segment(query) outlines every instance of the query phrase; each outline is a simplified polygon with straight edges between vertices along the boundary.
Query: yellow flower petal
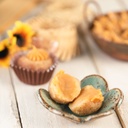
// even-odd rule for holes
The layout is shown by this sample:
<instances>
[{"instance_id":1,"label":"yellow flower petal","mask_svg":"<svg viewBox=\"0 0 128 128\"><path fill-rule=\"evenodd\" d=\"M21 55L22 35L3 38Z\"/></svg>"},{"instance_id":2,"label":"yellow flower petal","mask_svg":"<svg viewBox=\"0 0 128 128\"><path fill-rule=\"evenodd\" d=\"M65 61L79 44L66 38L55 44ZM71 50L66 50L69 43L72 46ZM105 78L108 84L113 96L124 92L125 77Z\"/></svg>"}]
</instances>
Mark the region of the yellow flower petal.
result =
<instances>
[{"instance_id":1,"label":"yellow flower petal","mask_svg":"<svg viewBox=\"0 0 128 128\"><path fill-rule=\"evenodd\" d=\"M16 21L15 24L16 27L20 27L22 24L22 22L20 21Z\"/></svg>"},{"instance_id":2,"label":"yellow flower petal","mask_svg":"<svg viewBox=\"0 0 128 128\"><path fill-rule=\"evenodd\" d=\"M0 45L0 51L1 51L6 47L4 45Z\"/></svg>"},{"instance_id":3,"label":"yellow flower petal","mask_svg":"<svg viewBox=\"0 0 128 128\"><path fill-rule=\"evenodd\" d=\"M8 30L7 33L9 37L12 37L13 35L12 31L10 30Z\"/></svg>"},{"instance_id":4,"label":"yellow flower petal","mask_svg":"<svg viewBox=\"0 0 128 128\"><path fill-rule=\"evenodd\" d=\"M9 67L10 63L10 56L9 56L4 59L0 59L0 67Z\"/></svg>"},{"instance_id":5,"label":"yellow flower petal","mask_svg":"<svg viewBox=\"0 0 128 128\"><path fill-rule=\"evenodd\" d=\"M11 40L12 47L13 46L17 45L16 44L16 40L17 41L16 37L13 37Z\"/></svg>"},{"instance_id":6,"label":"yellow flower petal","mask_svg":"<svg viewBox=\"0 0 128 128\"><path fill-rule=\"evenodd\" d=\"M16 50L13 50L13 52L19 50L25 50L29 48L30 46L31 48L32 42L32 38L35 33L32 29L27 23L23 23L20 21L16 21L15 24L14 28L10 31L8 31L8 34L11 46L10 48L14 47L13 48Z\"/></svg>"},{"instance_id":7,"label":"yellow flower petal","mask_svg":"<svg viewBox=\"0 0 128 128\"><path fill-rule=\"evenodd\" d=\"M6 40L2 40L0 43L0 66L3 67L8 67L10 63L10 58L9 47L8 49L9 46L8 39L4 39ZM4 51L5 49L9 51ZM5 52L4 54L2 53ZM3 55L4 55L4 56L3 57Z\"/></svg>"}]
</instances>

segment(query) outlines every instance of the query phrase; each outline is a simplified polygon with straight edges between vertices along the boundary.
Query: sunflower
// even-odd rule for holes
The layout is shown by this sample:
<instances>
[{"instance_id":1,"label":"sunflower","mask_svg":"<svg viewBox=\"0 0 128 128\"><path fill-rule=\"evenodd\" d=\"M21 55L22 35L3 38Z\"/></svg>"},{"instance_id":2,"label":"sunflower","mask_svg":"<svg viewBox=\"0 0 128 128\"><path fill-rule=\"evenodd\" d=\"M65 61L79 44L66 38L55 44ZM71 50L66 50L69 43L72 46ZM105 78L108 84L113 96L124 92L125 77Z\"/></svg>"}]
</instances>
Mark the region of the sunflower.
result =
<instances>
[{"instance_id":1,"label":"sunflower","mask_svg":"<svg viewBox=\"0 0 128 128\"><path fill-rule=\"evenodd\" d=\"M8 67L10 63L11 56L9 47L9 43L8 39L5 39L1 41L0 44L0 67Z\"/></svg>"},{"instance_id":2,"label":"sunflower","mask_svg":"<svg viewBox=\"0 0 128 128\"><path fill-rule=\"evenodd\" d=\"M13 29L8 31L7 33L8 33L10 43L14 46L13 49L14 47L16 51L21 50L25 50L31 47L32 40L33 34L34 36L34 31L32 29L28 24L20 22L21 21L17 21L16 20L15 25Z\"/></svg>"}]
</instances>

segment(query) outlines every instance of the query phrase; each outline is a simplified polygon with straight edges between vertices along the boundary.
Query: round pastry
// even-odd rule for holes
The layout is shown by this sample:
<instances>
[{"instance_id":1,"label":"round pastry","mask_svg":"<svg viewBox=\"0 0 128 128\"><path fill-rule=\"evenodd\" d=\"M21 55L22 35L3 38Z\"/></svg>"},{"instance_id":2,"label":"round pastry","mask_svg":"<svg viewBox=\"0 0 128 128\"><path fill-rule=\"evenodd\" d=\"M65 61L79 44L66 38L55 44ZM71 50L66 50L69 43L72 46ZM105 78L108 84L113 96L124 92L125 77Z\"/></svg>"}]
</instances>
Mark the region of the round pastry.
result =
<instances>
[{"instance_id":1,"label":"round pastry","mask_svg":"<svg viewBox=\"0 0 128 128\"><path fill-rule=\"evenodd\" d=\"M91 114L97 111L102 105L102 101L103 103L104 98L100 89L96 89L91 85L87 85L89 86L86 86L83 88L82 89L79 96L71 103L69 105L69 109L70 107L71 111L78 115L82 115L80 116Z\"/></svg>"},{"instance_id":2,"label":"round pastry","mask_svg":"<svg viewBox=\"0 0 128 128\"><path fill-rule=\"evenodd\" d=\"M52 99L58 103L65 104L66 104L73 101L79 94L81 89L80 86L80 81L77 79L69 75L64 73L64 71L61 71L57 73L55 77L51 80L49 87L49 93Z\"/></svg>"},{"instance_id":3,"label":"round pastry","mask_svg":"<svg viewBox=\"0 0 128 128\"><path fill-rule=\"evenodd\" d=\"M35 85L43 84L49 81L56 66L56 62L57 62L56 58L52 55L51 55L46 51L43 49L38 49L34 47L32 49L28 51L20 52L15 55L14 56L11 62L11 66L14 70L19 79L23 82L28 84Z\"/></svg>"},{"instance_id":4,"label":"round pastry","mask_svg":"<svg viewBox=\"0 0 128 128\"><path fill-rule=\"evenodd\" d=\"M27 52L27 54L22 56L17 59L17 65L23 68L27 68L29 70L35 70L33 71L42 70L47 70L52 64L52 59L46 51L42 49L33 48L33 49Z\"/></svg>"}]
</instances>

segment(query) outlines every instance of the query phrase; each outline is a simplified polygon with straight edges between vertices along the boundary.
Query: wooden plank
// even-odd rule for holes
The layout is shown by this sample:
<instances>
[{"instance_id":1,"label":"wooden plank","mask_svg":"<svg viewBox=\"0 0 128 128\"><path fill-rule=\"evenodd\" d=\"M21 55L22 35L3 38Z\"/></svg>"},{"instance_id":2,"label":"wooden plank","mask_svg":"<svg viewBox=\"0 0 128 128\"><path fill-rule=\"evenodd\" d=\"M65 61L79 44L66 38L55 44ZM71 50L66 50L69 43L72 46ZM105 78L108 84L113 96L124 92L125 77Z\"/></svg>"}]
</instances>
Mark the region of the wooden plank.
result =
<instances>
[{"instance_id":1,"label":"wooden plank","mask_svg":"<svg viewBox=\"0 0 128 128\"><path fill-rule=\"evenodd\" d=\"M17 77L14 73L12 70L13 83L15 88L19 109L21 117L21 121L23 125L23 128L36 128L40 127L55 128L72 128L70 127L77 128L85 128L85 124L88 128L96 127L94 128L106 128L110 127L115 128L121 128L121 125L120 125L116 115L115 113L112 115L92 121L88 122L84 124L76 124L69 121L68 120L58 116L51 113L42 106L39 101L37 97L37 92L39 88L43 88L47 89L48 87L48 83L44 85L38 86L29 86L19 81ZM84 76L97 73L97 71L96 66L92 57L89 53L88 55L88 49L86 49L86 53L82 56L76 58L68 62L60 63L57 68L55 73L61 69L65 70L67 73L71 74L76 77L80 79L82 79Z\"/></svg>"},{"instance_id":2,"label":"wooden plank","mask_svg":"<svg viewBox=\"0 0 128 128\"><path fill-rule=\"evenodd\" d=\"M0 128L21 128L21 125L19 119L19 115L18 115L16 102L13 89L11 83L10 76L8 70L9 69L4 69L0 68Z\"/></svg>"},{"instance_id":3,"label":"wooden plank","mask_svg":"<svg viewBox=\"0 0 128 128\"><path fill-rule=\"evenodd\" d=\"M99 71L99 75L100 74L105 77L108 82L110 90L112 88L119 88L123 91L124 95L125 96L124 101L121 107L120 112L124 120L126 127L128 124L128 110L127 106L128 102L128 98L127 93L128 95L127 85L128 81L127 83L128 69L127 62L124 62L116 60L110 57L104 53L98 48L97 47L92 40L88 39L88 43L92 50L90 51L92 52L94 56L93 56Z\"/></svg>"},{"instance_id":4,"label":"wooden plank","mask_svg":"<svg viewBox=\"0 0 128 128\"><path fill-rule=\"evenodd\" d=\"M0 33L2 33L10 27L16 20L21 19L21 17L22 17L27 13L38 5L41 1L39 0L15 0L11 1L13 0L3 0L5 1L1 1L0 4Z\"/></svg>"},{"instance_id":5,"label":"wooden plank","mask_svg":"<svg viewBox=\"0 0 128 128\"><path fill-rule=\"evenodd\" d=\"M19 81L13 71L12 70L13 81L14 87L15 85L16 94L18 102L19 109L21 117L21 121L23 125L23 128L38 128L42 127L51 128L72 128L70 127L77 128L85 128L85 126L89 128L95 127L96 128L106 128L110 127L115 128L121 128L121 127L115 114L102 118L96 119L98 120L88 122L84 124L76 124L68 120L58 116L51 113L41 105L39 101L37 96L37 92L39 88L43 88L47 89L48 87L48 83L44 85L38 86L30 86L23 83ZM86 52L85 54L74 59L68 62L59 63L59 64L54 74L60 70L61 69L74 76L81 80L84 77L91 74L95 74L96 72L95 66L93 63L91 58L86 49L87 54Z\"/></svg>"},{"instance_id":6,"label":"wooden plank","mask_svg":"<svg viewBox=\"0 0 128 128\"><path fill-rule=\"evenodd\" d=\"M118 0L118 2L122 7L124 10L128 10L128 1L126 0Z\"/></svg>"},{"instance_id":7,"label":"wooden plank","mask_svg":"<svg viewBox=\"0 0 128 128\"><path fill-rule=\"evenodd\" d=\"M88 44L90 51L93 56L95 62L98 68L100 74L105 77L109 84L109 88L119 88L123 91L124 95L124 101L120 108L120 111L119 111L123 119L126 126L128 126L128 106L127 108L128 100L128 91L127 86L128 66L127 62L122 61L118 60L115 59L110 57L101 51L96 45L93 40L89 37L88 40ZM111 4L111 7L105 6L107 5L102 3L104 2L98 1L102 6L102 10L103 8L107 13L107 9L109 11L117 10L116 11L120 10L121 6L122 7L124 6L118 3L121 1L115 1L115 3L114 0L113 1L105 1ZM114 3L112 4L111 2L112 2ZM112 8L111 10L109 9Z\"/></svg>"}]
</instances>

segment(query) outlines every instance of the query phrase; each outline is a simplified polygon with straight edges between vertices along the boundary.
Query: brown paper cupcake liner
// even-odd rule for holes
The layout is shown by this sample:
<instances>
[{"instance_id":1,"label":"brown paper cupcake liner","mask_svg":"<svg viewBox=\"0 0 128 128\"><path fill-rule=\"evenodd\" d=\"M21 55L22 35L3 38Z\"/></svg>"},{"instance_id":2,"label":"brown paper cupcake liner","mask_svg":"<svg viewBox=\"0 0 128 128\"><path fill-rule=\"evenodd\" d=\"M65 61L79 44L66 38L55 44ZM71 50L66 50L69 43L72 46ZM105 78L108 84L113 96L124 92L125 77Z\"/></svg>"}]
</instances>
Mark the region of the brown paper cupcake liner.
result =
<instances>
[{"instance_id":1,"label":"brown paper cupcake liner","mask_svg":"<svg viewBox=\"0 0 128 128\"><path fill-rule=\"evenodd\" d=\"M26 53L24 52L19 52L21 53L17 53L17 55L16 55L12 58L10 66L12 67L10 68L12 68L19 79L21 81L25 83L25 84L36 85L40 85L45 83L49 81L57 65L57 59L54 55L50 55L52 59L53 63L47 70L38 70L36 71L25 68L23 68L17 65L16 61L18 57L19 57L24 54Z\"/></svg>"}]
</instances>

